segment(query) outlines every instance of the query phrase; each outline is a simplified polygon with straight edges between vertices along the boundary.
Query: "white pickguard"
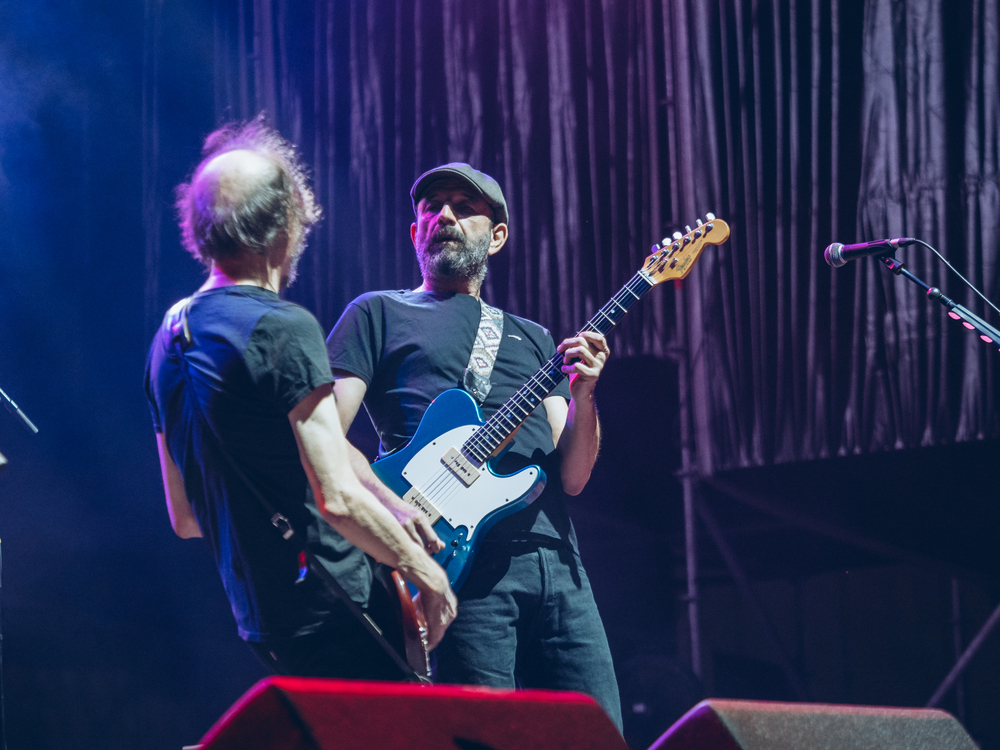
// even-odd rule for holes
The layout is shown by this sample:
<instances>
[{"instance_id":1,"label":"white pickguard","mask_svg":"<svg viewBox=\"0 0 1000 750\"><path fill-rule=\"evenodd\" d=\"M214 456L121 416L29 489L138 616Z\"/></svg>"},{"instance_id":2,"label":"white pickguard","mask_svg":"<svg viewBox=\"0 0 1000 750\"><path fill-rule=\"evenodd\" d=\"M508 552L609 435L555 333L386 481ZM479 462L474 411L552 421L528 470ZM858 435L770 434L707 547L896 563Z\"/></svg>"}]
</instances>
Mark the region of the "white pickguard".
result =
<instances>
[{"instance_id":1,"label":"white pickguard","mask_svg":"<svg viewBox=\"0 0 1000 750\"><path fill-rule=\"evenodd\" d=\"M402 473L403 478L429 501L453 527L466 526L471 536L475 528L488 513L520 498L532 488L538 478L538 471L534 466L508 477L495 476L487 467L481 468L480 476L468 487L442 464L442 457L452 447L460 450L463 443L479 426L471 424L455 428L441 435L423 447L406 465Z\"/></svg>"}]
</instances>

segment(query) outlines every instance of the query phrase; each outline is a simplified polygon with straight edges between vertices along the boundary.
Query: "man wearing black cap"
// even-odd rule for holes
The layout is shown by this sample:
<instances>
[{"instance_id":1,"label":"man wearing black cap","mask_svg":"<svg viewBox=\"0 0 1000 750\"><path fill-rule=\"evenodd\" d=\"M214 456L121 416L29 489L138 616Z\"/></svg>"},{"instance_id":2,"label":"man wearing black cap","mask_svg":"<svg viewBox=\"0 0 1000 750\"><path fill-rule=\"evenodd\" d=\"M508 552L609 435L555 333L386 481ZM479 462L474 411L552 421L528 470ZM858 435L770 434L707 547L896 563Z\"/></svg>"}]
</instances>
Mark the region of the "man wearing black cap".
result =
<instances>
[{"instance_id":1,"label":"man wearing black cap","mask_svg":"<svg viewBox=\"0 0 1000 750\"><path fill-rule=\"evenodd\" d=\"M418 289L367 293L350 303L327 340L339 415L346 433L363 402L381 439L380 455L396 451L412 439L429 403L446 390L465 386L476 398L487 418L559 351L563 356L563 371L569 375L522 423L511 446L494 465L498 474L508 474L535 463L548 475L545 491L527 507L502 519L487 533L459 593L458 614L436 652L438 681L499 687L531 687L582 691L593 695L621 728L618 691L606 638L577 549L575 533L564 503L564 494L578 495L588 480L597 455L600 433L593 390L610 350L602 336L590 332L566 339L557 348L548 331L536 324L492 308L479 299L489 257L501 250L508 237L508 210L496 180L464 163L450 163L421 174L410 192L416 218L410 229L423 281ZM478 383L469 373L474 367L473 347L492 337L500 340L491 355L493 366ZM360 453L352 449L352 465L367 487L382 498L393 494L372 474Z\"/></svg>"}]
</instances>

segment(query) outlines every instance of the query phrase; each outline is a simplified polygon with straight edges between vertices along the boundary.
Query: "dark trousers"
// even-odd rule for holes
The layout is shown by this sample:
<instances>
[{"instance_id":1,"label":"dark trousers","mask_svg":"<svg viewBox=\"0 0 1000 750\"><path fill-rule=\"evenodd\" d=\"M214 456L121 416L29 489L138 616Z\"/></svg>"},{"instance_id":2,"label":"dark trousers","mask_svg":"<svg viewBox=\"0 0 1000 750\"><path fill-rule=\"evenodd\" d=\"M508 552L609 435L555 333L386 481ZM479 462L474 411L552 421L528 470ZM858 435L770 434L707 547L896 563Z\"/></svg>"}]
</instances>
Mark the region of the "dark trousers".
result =
<instances>
[{"instance_id":1,"label":"dark trousers","mask_svg":"<svg viewBox=\"0 0 1000 750\"><path fill-rule=\"evenodd\" d=\"M553 541L554 546L528 542L485 543L478 554L472 571L459 593L458 615L435 652L438 682L509 688L520 687L578 691L593 696L621 731L622 723L619 693L607 640L586 573L578 556L569 546Z\"/></svg>"},{"instance_id":2,"label":"dark trousers","mask_svg":"<svg viewBox=\"0 0 1000 750\"><path fill-rule=\"evenodd\" d=\"M335 625L327 627L320 631L300 636L247 643L267 668L276 674L288 676L399 681L405 678L401 670L366 629L350 612L345 609ZM402 634L397 608L398 604L376 579L373 583L367 610L382 630L387 640L403 655Z\"/></svg>"}]
</instances>

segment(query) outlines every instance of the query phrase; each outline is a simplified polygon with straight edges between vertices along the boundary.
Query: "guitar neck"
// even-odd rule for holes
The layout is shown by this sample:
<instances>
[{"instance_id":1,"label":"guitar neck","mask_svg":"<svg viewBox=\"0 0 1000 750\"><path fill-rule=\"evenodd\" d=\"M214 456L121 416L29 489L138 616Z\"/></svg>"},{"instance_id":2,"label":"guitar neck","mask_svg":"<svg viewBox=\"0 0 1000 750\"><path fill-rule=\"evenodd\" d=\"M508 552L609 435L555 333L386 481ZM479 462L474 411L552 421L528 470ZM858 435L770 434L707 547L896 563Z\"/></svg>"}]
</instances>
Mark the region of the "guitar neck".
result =
<instances>
[{"instance_id":1,"label":"guitar neck","mask_svg":"<svg viewBox=\"0 0 1000 750\"><path fill-rule=\"evenodd\" d=\"M462 453L480 466L506 441L544 399L551 394L566 376L562 371L563 354L557 352L479 428L474 432L462 446ZM618 322L655 284L641 269L593 316L581 330L596 332L606 336Z\"/></svg>"}]
</instances>

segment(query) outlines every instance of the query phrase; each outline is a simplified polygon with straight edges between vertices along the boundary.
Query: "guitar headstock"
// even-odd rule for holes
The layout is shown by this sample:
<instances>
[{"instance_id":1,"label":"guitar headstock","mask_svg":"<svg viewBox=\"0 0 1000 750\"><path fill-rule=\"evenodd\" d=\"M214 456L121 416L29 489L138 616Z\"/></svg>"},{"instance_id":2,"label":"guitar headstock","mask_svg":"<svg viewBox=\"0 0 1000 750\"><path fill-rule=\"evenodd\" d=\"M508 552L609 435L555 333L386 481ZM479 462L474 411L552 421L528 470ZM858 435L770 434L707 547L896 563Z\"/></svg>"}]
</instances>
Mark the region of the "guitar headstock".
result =
<instances>
[{"instance_id":1,"label":"guitar headstock","mask_svg":"<svg viewBox=\"0 0 1000 750\"><path fill-rule=\"evenodd\" d=\"M675 232L672 237L664 239L652 247L652 253L646 260L640 273L654 284L673 279L681 279L687 276L706 245L721 245L729 238L730 229L727 223L708 212L703 223L700 219L695 228L685 227L686 233Z\"/></svg>"}]
</instances>

